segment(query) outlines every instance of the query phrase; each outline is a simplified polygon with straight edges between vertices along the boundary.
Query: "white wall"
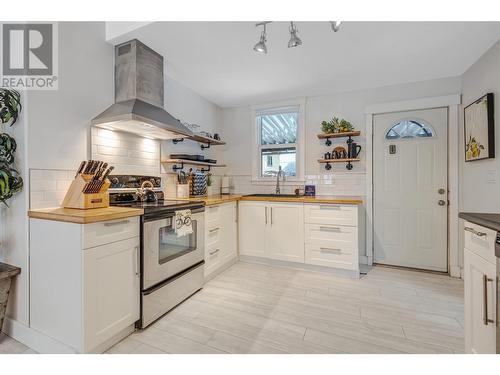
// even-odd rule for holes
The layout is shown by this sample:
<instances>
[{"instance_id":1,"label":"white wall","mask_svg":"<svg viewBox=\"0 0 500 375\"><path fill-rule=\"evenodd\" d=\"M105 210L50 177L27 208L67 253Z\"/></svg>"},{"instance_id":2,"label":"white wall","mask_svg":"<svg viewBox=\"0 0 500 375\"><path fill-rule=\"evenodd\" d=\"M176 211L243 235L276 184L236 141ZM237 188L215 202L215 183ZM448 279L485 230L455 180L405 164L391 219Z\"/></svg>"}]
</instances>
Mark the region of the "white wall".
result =
<instances>
[{"instance_id":1,"label":"white wall","mask_svg":"<svg viewBox=\"0 0 500 375\"><path fill-rule=\"evenodd\" d=\"M363 135L365 128L365 122L364 111L367 106L372 104L460 93L460 77L455 77L379 88L306 98L306 119L305 123L306 129L305 165L306 175L306 183L312 183L317 184L318 194L337 195L365 195L364 177L365 173L364 152L365 139ZM251 111L250 107L225 108L222 115L223 121L222 137L231 145L223 150L223 160L228 165L227 173L232 176L234 191L239 192L271 192L271 186L251 182L251 133L254 123L251 118ZM345 140L337 140L331 147L327 147L316 136L321 130L321 121L330 119L334 115L348 120L358 129L362 131L362 136L355 139L363 148L360 155L362 162L354 164L352 171L347 171L344 165L334 165L332 170L328 172L317 161L326 151L330 151L337 144L345 144ZM296 186L290 186L289 191Z\"/></svg>"},{"instance_id":2,"label":"white wall","mask_svg":"<svg viewBox=\"0 0 500 375\"><path fill-rule=\"evenodd\" d=\"M87 158L89 148L88 144L90 119L102 110L106 103L112 101L113 93L112 47L104 41L105 33L104 22L61 22L58 27L59 49L59 89L54 91L28 91L23 96L24 106L20 124L16 124L15 131L18 144L18 166L22 173L25 183L24 191L11 200L9 209L4 209L2 215L3 238L0 250L0 260L21 267L22 273L15 281L12 299L9 303L8 316L25 325L29 325L29 274L28 225L27 212L29 208L30 184L30 169L38 179L45 173L54 173L54 170L73 170L77 167L79 160ZM53 181L44 187L49 188L52 183L57 187L57 182L46 175L44 181ZM40 183L33 179L34 189L40 190Z\"/></svg>"},{"instance_id":3,"label":"white wall","mask_svg":"<svg viewBox=\"0 0 500 375\"><path fill-rule=\"evenodd\" d=\"M499 188L500 154L500 40L462 75L462 107L460 113L460 124L461 128L459 141L460 145L460 182L461 190L459 195L460 199L460 210L467 212L500 212L500 192ZM465 163L465 154L463 123L463 108L485 94L490 92L494 93L495 151L496 158L469 162ZM490 181L490 176L494 176L495 181Z\"/></svg>"}]
</instances>

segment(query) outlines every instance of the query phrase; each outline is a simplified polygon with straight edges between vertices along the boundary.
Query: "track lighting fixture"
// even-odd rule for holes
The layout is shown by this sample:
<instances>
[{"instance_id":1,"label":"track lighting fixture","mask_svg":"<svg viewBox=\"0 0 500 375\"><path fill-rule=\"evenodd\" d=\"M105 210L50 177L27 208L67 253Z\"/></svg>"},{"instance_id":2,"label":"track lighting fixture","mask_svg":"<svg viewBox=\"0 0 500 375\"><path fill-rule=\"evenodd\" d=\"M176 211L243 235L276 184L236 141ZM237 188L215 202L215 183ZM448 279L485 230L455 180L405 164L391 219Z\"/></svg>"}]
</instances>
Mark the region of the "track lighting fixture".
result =
<instances>
[{"instance_id":1,"label":"track lighting fixture","mask_svg":"<svg viewBox=\"0 0 500 375\"><path fill-rule=\"evenodd\" d=\"M267 54L267 48L266 44L267 40L267 34L266 25L273 21L262 21L254 25L257 27L263 26L263 30L261 34L259 42L255 44L253 48L256 52L260 53ZM290 39L288 43L288 48L296 47L302 45L302 40L298 36L298 29L295 22L291 21L289 28L290 35ZM334 32L338 32L341 25L341 21L329 21L331 28Z\"/></svg>"},{"instance_id":2,"label":"track lighting fixture","mask_svg":"<svg viewBox=\"0 0 500 375\"><path fill-rule=\"evenodd\" d=\"M290 39L288 43L288 48L296 47L302 45L302 43L301 39L297 36L298 30L293 21L291 22L290 23L290 29L289 27L290 35Z\"/></svg>"},{"instance_id":3,"label":"track lighting fixture","mask_svg":"<svg viewBox=\"0 0 500 375\"><path fill-rule=\"evenodd\" d=\"M269 21L265 22L262 22L255 25L258 26L263 26L263 31L262 31L260 39L258 43L256 43L253 49L257 52L260 53L267 54L267 48L265 42L266 44L267 39L266 26Z\"/></svg>"},{"instance_id":4,"label":"track lighting fixture","mask_svg":"<svg viewBox=\"0 0 500 375\"><path fill-rule=\"evenodd\" d=\"M329 21L331 25L332 30L335 32L339 31L341 25L341 21Z\"/></svg>"}]
</instances>

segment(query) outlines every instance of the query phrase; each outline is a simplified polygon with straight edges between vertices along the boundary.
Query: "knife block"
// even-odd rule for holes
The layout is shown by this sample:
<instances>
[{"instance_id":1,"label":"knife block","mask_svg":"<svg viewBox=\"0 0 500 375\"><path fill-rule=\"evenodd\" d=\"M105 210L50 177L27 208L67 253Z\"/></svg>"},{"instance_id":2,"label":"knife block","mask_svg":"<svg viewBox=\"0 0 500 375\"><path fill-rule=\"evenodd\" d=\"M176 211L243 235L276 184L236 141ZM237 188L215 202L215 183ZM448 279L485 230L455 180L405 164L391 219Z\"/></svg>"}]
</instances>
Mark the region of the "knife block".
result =
<instances>
[{"instance_id":1,"label":"knife block","mask_svg":"<svg viewBox=\"0 0 500 375\"><path fill-rule=\"evenodd\" d=\"M65 208L85 209L104 208L109 207L109 196L108 189L110 185L109 180L106 180L98 193L85 193L83 192L91 181L93 175L87 175L79 174L72 182L64 198L61 205Z\"/></svg>"}]
</instances>

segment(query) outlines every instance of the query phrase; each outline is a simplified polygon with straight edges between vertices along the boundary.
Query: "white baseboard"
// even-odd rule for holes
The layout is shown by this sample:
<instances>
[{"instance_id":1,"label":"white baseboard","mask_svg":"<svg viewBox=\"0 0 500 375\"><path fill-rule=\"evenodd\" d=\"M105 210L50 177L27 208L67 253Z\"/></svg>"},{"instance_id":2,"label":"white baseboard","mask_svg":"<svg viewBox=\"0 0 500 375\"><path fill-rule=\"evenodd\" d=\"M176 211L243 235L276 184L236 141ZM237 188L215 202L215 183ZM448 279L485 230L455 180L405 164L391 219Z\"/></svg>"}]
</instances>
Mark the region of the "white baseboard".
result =
<instances>
[{"instance_id":1,"label":"white baseboard","mask_svg":"<svg viewBox=\"0 0 500 375\"><path fill-rule=\"evenodd\" d=\"M365 255L359 255L359 263L362 264L367 265L371 264L369 262L369 257Z\"/></svg>"},{"instance_id":2,"label":"white baseboard","mask_svg":"<svg viewBox=\"0 0 500 375\"><path fill-rule=\"evenodd\" d=\"M229 268L233 265L238 262L238 256L235 256L235 257L228 261L213 272L209 275L207 277L206 275L204 281L207 282L211 280L221 273Z\"/></svg>"},{"instance_id":3,"label":"white baseboard","mask_svg":"<svg viewBox=\"0 0 500 375\"><path fill-rule=\"evenodd\" d=\"M74 349L58 341L15 320L6 317L4 324L4 333L39 353L48 354L74 354L78 352Z\"/></svg>"},{"instance_id":4,"label":"white baseboard","mask_svg":"<svg viewBox=\"0 0 500 375\"><path fill-rule=\"evenodd\" d=\"M244 255L240 255L239 260L243 262L270 265L289 268L319 272L327 273L336 275L341 276L353 278L360 278L360 272L357 270L352 270L319 266L307 264L284 261L265 258L253 256Z\"/></svg>"},{"instance_id":5,"label":"white baseboard","mask_svg":"<svg viewBox=\"0 0 500 375\"><path fill-rule=\"evenodd\" d=\"M450 266L450 276L452 277L461 278L463 279L462 271L461 267L457 266Z\"/></svg>"}]
</instances>

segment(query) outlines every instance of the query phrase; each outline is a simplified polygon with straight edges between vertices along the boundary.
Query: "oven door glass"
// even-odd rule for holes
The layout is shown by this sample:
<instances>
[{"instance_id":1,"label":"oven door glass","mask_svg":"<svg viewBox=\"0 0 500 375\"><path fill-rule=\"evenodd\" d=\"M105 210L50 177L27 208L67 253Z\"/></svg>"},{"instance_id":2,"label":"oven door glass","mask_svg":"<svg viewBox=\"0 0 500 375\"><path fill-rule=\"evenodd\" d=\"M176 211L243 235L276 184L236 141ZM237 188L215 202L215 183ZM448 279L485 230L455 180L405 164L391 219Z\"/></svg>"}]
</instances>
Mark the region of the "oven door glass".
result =
<instances>
[{"instance_id":1,"label":"oven door glass","mask_svg":"<svg viewBox=\"0 0 500 375\"><path fill-rule=\"evenodd\" d=\"M191 252L195 251L197 248L197 220L192 220L193 233L178 238L172 225L172 219L167 220L167 225L159 228L159 242L158 261L160 265Z\"/></svg>"}]
</instances>

